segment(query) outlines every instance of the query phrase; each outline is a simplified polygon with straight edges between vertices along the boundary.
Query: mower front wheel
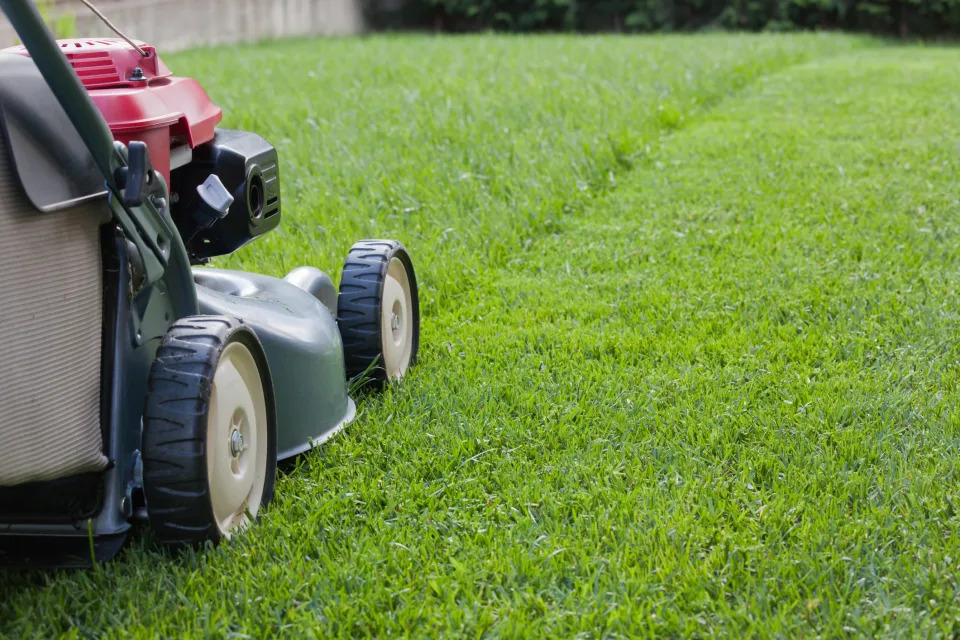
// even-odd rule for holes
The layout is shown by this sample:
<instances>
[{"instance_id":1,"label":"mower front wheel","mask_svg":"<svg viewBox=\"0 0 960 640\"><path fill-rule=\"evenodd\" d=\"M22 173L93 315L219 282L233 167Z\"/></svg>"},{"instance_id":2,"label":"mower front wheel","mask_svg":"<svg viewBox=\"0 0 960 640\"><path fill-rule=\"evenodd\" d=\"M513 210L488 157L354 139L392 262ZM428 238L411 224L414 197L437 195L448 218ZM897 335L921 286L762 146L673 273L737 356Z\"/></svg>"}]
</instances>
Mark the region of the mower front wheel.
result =
<instances>
[{"instance_id":1,"label":"mower front wheel","mask_svg":"<svg viewBox=\"0 0 960 640\"><path fill-rule=\"evenodd\" d=\"M255 333L236 319L217 316L195 316L177 321L169 330L157 352L150 374L142 438L143 479L149 522L159 543L176 546L197 546L207 541L220 542L247 525L272 498L276 469L276 422L272 383L263 349Z\"/></svg>"},{"instance_id":2,"label":"mower front wheel","mask_svg":"<svg viewBox=\"0 0 960 640\"><path fill-rule=\"evenodd\" d=\"M410 256L402 244L392 240L363 240L353 245L345 262L339 288L337 318L343 344L347 377L351 378L364 374L377 382L389 381L401 377L416 361L419 342L419 305L417 281Z\"/></svg>"}]
</instances>

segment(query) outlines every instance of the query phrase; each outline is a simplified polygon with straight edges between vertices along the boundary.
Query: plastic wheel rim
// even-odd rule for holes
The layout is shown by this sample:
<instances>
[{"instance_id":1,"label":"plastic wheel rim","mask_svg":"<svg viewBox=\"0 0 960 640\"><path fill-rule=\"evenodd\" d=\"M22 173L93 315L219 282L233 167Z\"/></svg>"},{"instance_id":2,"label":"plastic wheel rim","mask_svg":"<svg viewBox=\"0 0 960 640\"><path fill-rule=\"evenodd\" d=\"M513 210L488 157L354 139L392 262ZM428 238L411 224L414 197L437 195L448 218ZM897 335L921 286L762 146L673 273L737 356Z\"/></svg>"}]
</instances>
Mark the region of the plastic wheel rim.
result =
<instances>
[{"instance_id":1,"label":"plastic wheel rim","mask_svg":"<svg viewBox=\"0 0 960 640\"><path fill-rule=\"evenodd\" d=\"M246 525L257 513L263 496L267 464L267 416L265 395L258 367L249 349L240 342L231 342L222 352L213 379L207 421L206 456L208 483L213 514L221 534L227 538L238 529Z\"/></svg>"},{"instance_id":2,"label":"plastic wheel rim","mask_svg":"<svg viewBox=\"0 0 960 640\"><path fill-rule=\"evenodd\" d=\"M413 313L411 289L408 274L405 266L399 258L393 256L389 264L384 282L381 303L381 326L383 365L387 379L398 378L404 374L410 363L413 339Z\"/></svg>"}]
</instances>

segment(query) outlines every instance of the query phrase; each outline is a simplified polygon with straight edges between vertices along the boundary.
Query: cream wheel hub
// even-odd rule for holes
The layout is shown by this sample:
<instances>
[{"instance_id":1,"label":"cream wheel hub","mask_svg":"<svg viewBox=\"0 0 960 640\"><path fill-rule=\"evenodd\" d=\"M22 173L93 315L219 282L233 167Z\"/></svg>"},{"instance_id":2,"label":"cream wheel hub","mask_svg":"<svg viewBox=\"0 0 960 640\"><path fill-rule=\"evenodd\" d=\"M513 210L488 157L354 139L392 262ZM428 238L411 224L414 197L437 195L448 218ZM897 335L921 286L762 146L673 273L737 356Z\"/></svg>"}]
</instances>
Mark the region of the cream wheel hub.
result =
<instances>
[{"instance_id":1,"label":"cream wheel hub","mask_svg":"<svg viewBox=\"0 0 960 640\"><path fill-rule=\"evenodd\" d=\"M411 288L406 268L400 258L394 257L389 264L383 286L381 327L383 364L388 379L397 378L404 374L410 363L412 351L414 322L412 317L413 311Z\"/></svg>"},{"instance_id":2,"label":"cream wheel hub","mask_svg":"<svg viewBox=\"0 0 960 640\"><path fill-rule=\"evenodd\" d=\"M222 353L213 378L207 422L206 457L209 491L215 519L222 534L228 538L233 531L244 526L257 514L263 495L266 477L268 446L266 400L259 370L256 361L248 348L240 342L230 342Z\"/></svg>"}]
</instances>

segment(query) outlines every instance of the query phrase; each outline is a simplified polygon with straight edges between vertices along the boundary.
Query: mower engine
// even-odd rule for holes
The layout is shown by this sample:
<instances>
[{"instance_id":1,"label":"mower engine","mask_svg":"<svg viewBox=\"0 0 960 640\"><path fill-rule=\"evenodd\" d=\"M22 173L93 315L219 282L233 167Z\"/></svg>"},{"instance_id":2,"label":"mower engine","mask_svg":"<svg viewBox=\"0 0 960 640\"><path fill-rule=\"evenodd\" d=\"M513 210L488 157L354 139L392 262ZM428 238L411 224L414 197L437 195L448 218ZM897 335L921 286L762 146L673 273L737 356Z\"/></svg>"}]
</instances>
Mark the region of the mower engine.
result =
<instances>
[{"instance_id":1,"label":"mower engine","mask_svg":"<svg viewBox=\"0 0 960 640\"><path fill-rule=\"evenodd\" d=\"M275 147L255 133L215 128L222 118L222 110L213 103L196 79L173 76L151 45L138 43L145 56L120 38L58 40L60 46L107 123L116 140L128 145L135 140L146 143L152 167L167 181L170 193L170 211L193 263L204 263L211 257L230 253L277 226L280 221L280 191L278 158ZM18 45L5 51L28 56L26 48Z\"/></svg>"}]
</instances>

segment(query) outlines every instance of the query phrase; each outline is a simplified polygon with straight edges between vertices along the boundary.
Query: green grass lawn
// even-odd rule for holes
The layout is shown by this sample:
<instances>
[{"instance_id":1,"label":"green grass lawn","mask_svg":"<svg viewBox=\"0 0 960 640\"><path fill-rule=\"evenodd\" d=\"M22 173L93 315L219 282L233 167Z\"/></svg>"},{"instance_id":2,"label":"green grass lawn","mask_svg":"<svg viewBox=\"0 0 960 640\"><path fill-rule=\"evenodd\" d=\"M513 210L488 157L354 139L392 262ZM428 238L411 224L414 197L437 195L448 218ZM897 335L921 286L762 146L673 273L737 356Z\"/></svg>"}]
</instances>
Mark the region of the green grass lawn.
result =
<instances>
[{"instance_id":1,"label":"green grass lawn","mask_svg":"<svg viewBox=\"0 0 960 640\"><path fill-rule=\"evenodd\" d=\"M953 635L960 633L960 348L960 92L960 49L888 46L878 41L845 37L712 35L696 37L388 37L290 42L183 53L167 60L178 73L196 76L226 111L226 125L258 130L281 149L285 208L284 228L219 263L279 275L304 262L336 273L349 244L362 237L397 237L413 252L422 286L421 365L400 385L361 400L358 420L279 479L275 504L260 522L229 545L173 557L156 550L148 531L138 532L120 559L96 571L7 574L0 585L0 633L23 638L47 635L240 638L353 636L530 637Z\"/></svg>"}]
</instances>

